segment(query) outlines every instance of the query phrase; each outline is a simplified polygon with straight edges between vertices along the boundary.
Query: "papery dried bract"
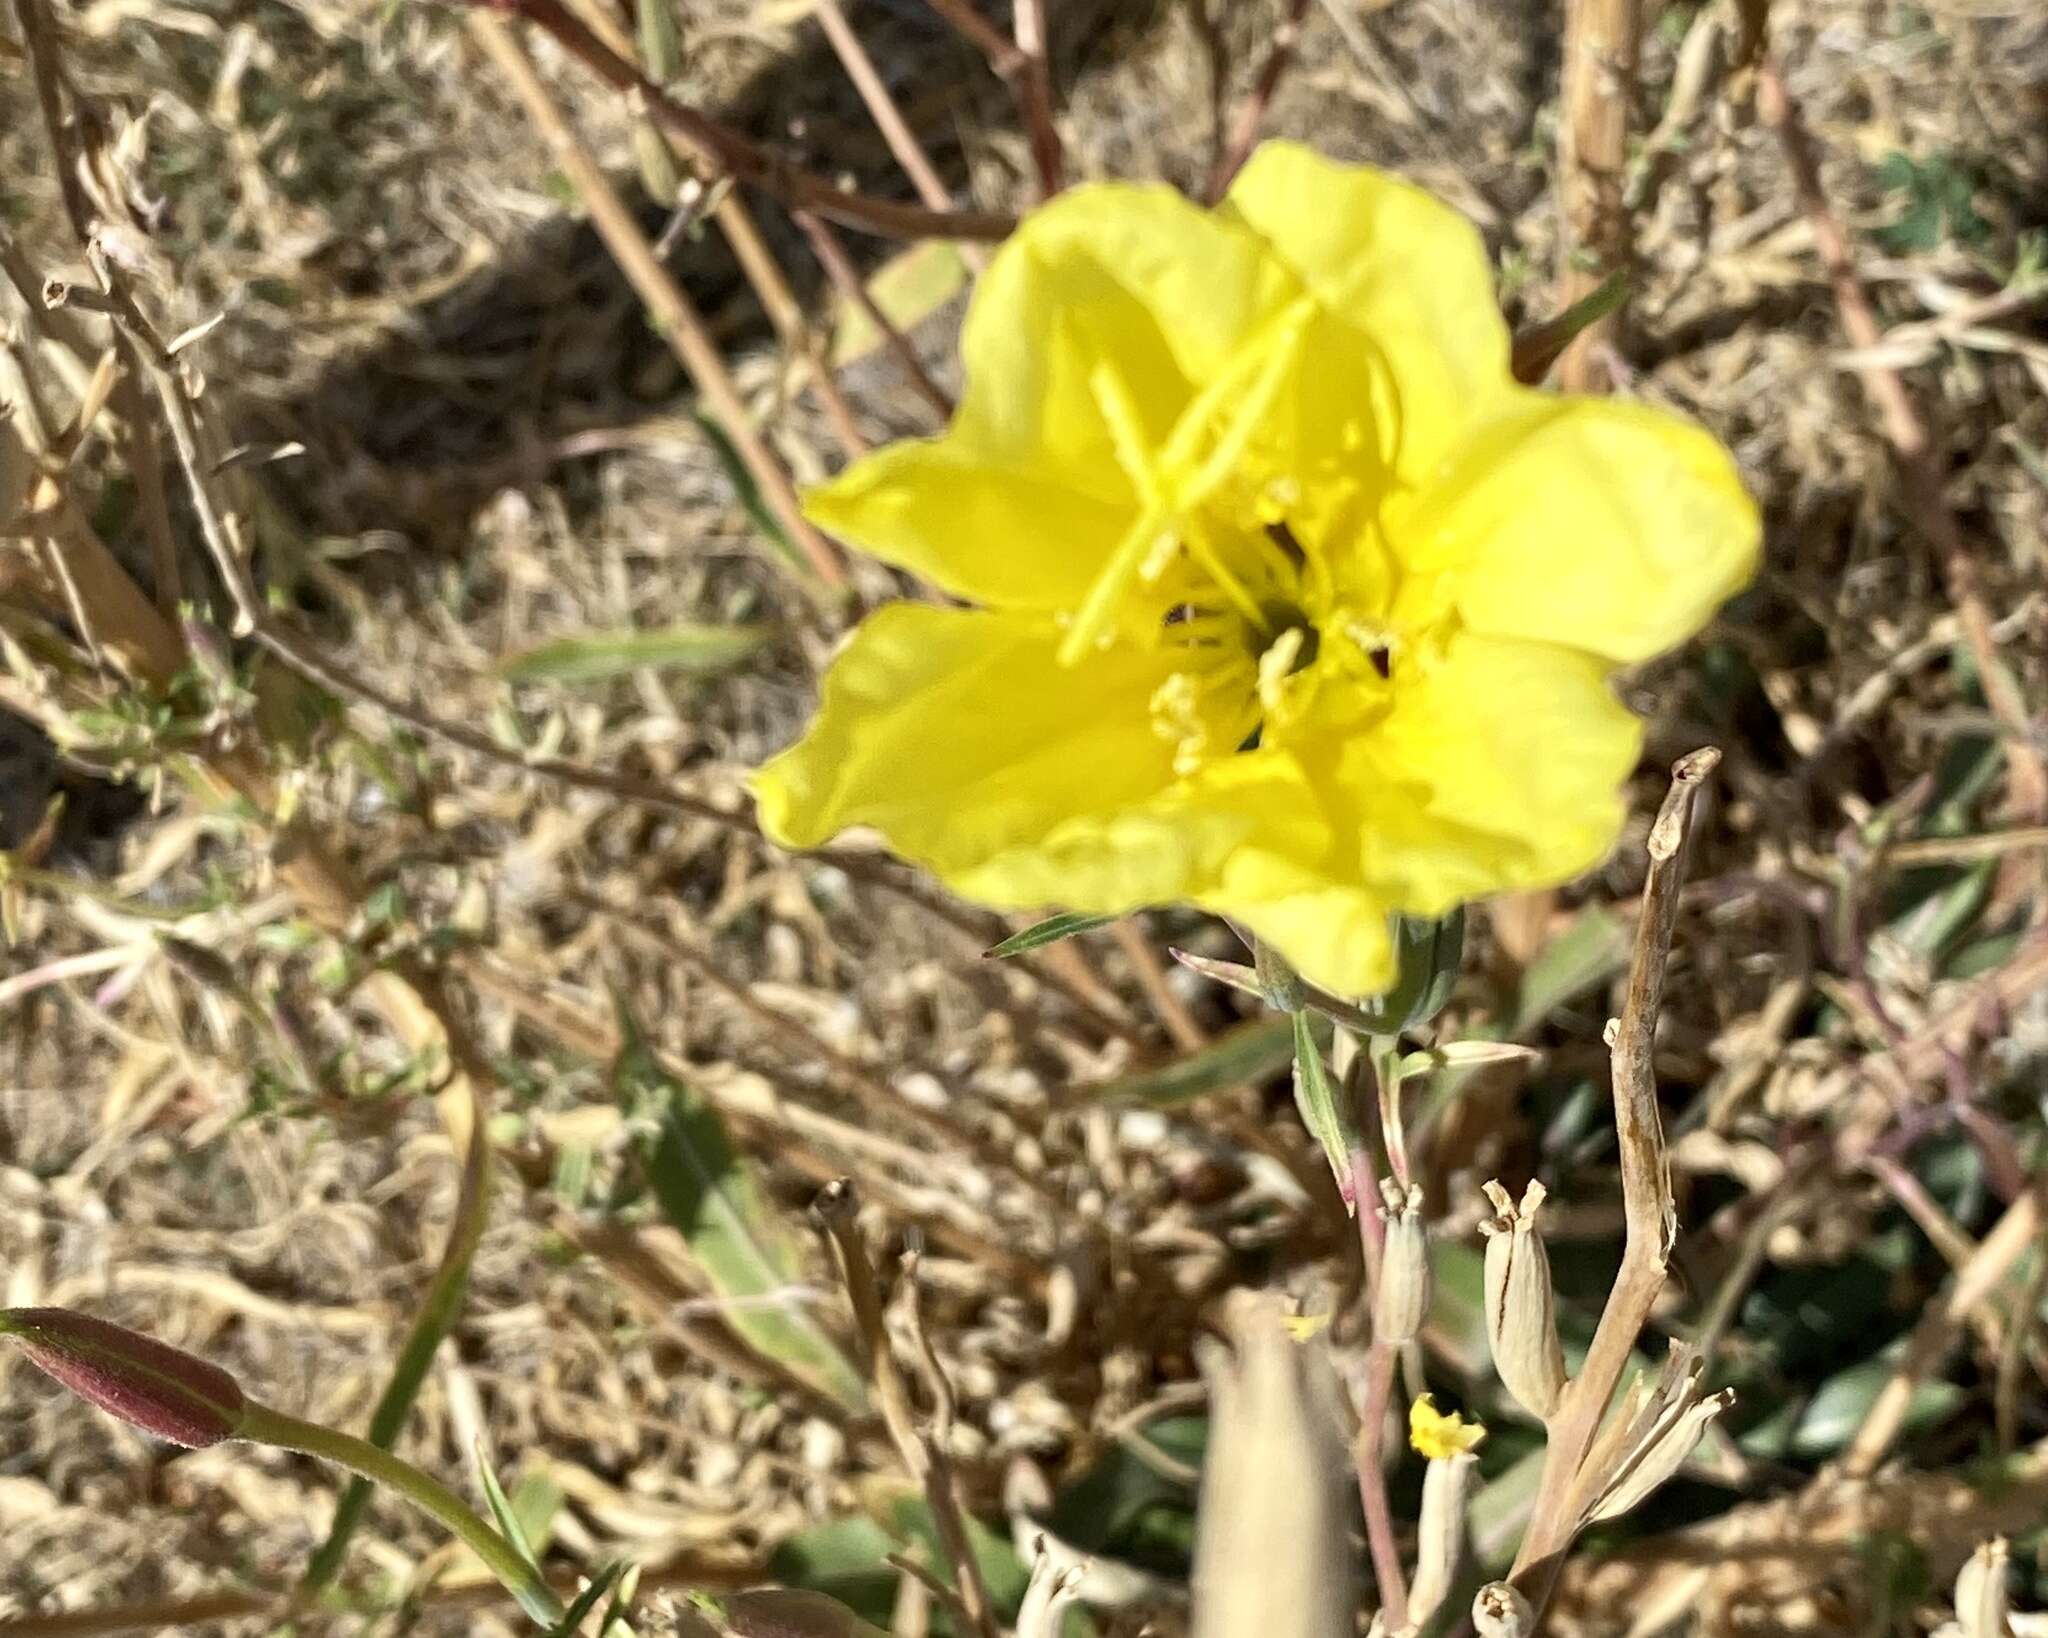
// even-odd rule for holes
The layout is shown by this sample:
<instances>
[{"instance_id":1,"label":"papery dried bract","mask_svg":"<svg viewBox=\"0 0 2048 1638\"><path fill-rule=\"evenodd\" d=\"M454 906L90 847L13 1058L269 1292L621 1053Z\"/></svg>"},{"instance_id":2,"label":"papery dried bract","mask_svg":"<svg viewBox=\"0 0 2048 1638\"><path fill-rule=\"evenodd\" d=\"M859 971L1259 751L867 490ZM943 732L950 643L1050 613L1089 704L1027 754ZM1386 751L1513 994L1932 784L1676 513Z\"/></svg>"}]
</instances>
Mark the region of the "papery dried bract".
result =
<instances>
[{"instance_id":1,"label":"papery dried bract","mask_svg":"<svg viewBox=\"0 0 2048 1638\"><path fill-rule=\"evenodd\" d=\"M1625 1514L1674 1476L1690 1455L1712 1421L1733 1401L1732 1389L1701 1397L1699 1390L1702 1367L1696 1350L1675 1343L1655 1383L1633 1382L1619 1409L1591 1448L1581 1470L1591 1499L1583 1514L1588 1522L1611 1520Z\"/></svg>"},{"instance_id":2,"label":"papery dried bract","mask_svg":"<svg viewBox=\"0 0 2048 1638\"><path fill-rule=\"evenodd\" d=\"M1429 1461L1426 1469L1418 1518L1415 1570L1409 1591L1408 1614L1412 1627L1426 1626L1448 1596L1453 1585L1466 1534L1467 1514L1477 1473L1477 1457L1464 1451Z\"/></svg>"}]
</instances>

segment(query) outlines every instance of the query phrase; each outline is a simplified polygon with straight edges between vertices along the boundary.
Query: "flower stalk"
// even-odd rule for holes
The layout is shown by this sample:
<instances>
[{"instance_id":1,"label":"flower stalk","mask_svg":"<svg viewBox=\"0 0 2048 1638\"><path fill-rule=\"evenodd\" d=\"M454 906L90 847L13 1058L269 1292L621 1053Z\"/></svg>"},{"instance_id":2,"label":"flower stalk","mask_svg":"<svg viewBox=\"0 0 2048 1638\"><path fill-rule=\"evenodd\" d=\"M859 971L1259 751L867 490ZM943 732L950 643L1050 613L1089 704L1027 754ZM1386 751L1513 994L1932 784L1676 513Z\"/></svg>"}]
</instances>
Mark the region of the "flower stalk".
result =
<instances>
[{"instance_id":1,"label":"flower stalk","mask_svg":"<svg viewBox=\"0 0 2048 1638\"><path fill-rule=\"evenodd\" d=\"M233 1438L319 1457L392 1491L441 1524L468 1546L532 1618L551 1628L562 1620L565 1608L534 1565L456 1495L430 1475L366 1440L286 1415L248 1398L231 1374L208 1361L111 1322L61 1309L0 1309L0 1337L12 1340L36 1368L92 1405L140 1430L189 1448L203 1448Z\"/></svg>"}]
</instances>

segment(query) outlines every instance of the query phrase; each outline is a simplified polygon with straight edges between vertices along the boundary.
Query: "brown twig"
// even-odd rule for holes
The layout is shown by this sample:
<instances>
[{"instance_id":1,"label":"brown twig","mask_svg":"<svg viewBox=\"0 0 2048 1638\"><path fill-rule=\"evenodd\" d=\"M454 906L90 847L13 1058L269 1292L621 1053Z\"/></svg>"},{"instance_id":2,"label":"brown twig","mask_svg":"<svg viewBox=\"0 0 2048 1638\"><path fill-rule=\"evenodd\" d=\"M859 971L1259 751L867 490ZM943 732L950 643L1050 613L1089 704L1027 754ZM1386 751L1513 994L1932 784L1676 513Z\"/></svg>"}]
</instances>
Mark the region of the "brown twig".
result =
<instances>
[{"instance_id":1,"label":"brown twig","mask_svg":"<svg viewBox=\"0 0 2048 1638\"><path fill-rule=\"evenodd\" d=\"M709 117L676 101L604 42L558 0L503 0L503 7L547 32L568 52L618 91L636 96L649 114L697 156L703 169L756 185L791 209L809 209L848 226L890 237L995 241L1007 236L1015 220L1004 214L966 210L938 211L848 192L781 159Z\"/></svg>"},{"instance_id":2,"label":"brown twig","mask_svg":"<svg viewBox=\"0 0 2048 1638\"><path fill-rule=\"evenodd\" d=\"M1627 273L1632 253L1631 221L1625 197L1628 130L1642 31L1642 0L1569 0L1564 38L1560 172L1565 231L1561 241L1564 305L1575 304L1616 273ZM1572 391L1597 390L1606 385L1600 350L1609 344L1617 317L1610 311L1586 326L1568 346L1559 363L1560 384Z\"/></svg>"},{"instance_id":3,"label":"brown twig","mask_svg":"<svg viewBox=\"0 0 2048 1638\"><path fill-rule=\"evenodd\" d=\"M971 1546L948 1456L937 1438L918 1427L906 1379L893 1354L886 1331L878 1278L857 1221L858 1201L852 1182L842 1178L825 1186L813 1207L831 1242L853 1311L859 1344L886 1426L906 1468L923 1489L942 1545L953 1566L959 1596L979 1638L1000 1638L991 1600ZM950 1388L935 1403L943 1415Z\"/></svg>"},{"instance_id":4,"label":"brown twig","mask_svg":"<svg viewBox=\"0 0 2048 1638\"><path fill-rule=\"evenodd\" d=\"M2006 731L2010 815L2022 825L2048 821L2048 764L2034 743L2026 700L2001 657L1977 578L1976 560L1945 497L1939 445L1927 419L1895 369L1869 354L1885 337L1857 271L1848 237L1823 188L1816 144L1775 60L1767 54L1757 69L1756 91L1759 113L1780 138L1797 197L1827 275L1844 336L1860 357L1854 368L1892 451L1908 516L1937 557L1988 703Z\"/></svg>"},{"instance_id":5,"label":"brown twig","mask_svg":"<svg viewBox=\"0 0 2048 1638\"><path fill-rule=\"evenodd\" d=\"M934 212L950 211L954 202L861 40L846 19L837 0L818 0L816 14L828 41L896 161L910 181L919 198Z\"/></svg>"},{"instance_id":6,"label":"brown twig","mask_svg":"<svg viewBox=\"0 0 2048 1638\"><path fill-rule=\"evenodd\" d=\"M911 385L942 420L950 420L956 406L931 377L907 337L882 310L857 267L829 223L809 212L796 212L793 218L806 236L829 279L867 317L902 368Z\"/></svg>"},{"instance_id":7,"label":"brown twig","mask_svg":"<svg viewBox=\"0 0 2048 1638\"><path fill-rule=\"evenodd\" d=\"M1919 1385L1946 1356L1965 1320L1979 1305L1999 1292L2012 1265L2035 1243L2042 1229L2042 1194L2048 1178L2038 1178L2012 1204L1954 1276L1944 1297L1925 1311L1908 1340L1903 1359L1882 1388L1843 1455L1841 1469L1852 1478L1864 1478L1874 1473L1905 1424L1906 1415Z\"/></svg>"},{"instance_id":8,"label":"brown twig","mask_svg":"<svg viewBox=\"0 0 2048 1638\"><path fill-rule=\"evenodd\" d=\"M602 169L580 141L506 21L490 12L475 9L467 15L472 35L507 80L588 209L594 226L725 431L771 509L826 585L841 584L843 573L837 554L804 517L790 476L760 437L698 312L660 261Z\"/></svg>"},{"instance_id":9,"label":"brown twig","mask_svg":"<svg viewBox=\"0 0 2048 1638\"><path fill-rule=\"evenodd\" d=\"M1111 924L1109 932L1130 965L1151 1009L1177 1047L1187 1051L1200 1050L1209 1038L1170 987L1166 975L1141 925L1132 918L1121 918Z\"/></svg>"},{"instance_id":10,"label":"brown twig","mask_svg":"<svg viewBox=\"0 0 2048 1638\"><path fill-rule=\"evenodd\" d=\"M1062 149L1053 118L1053 101L1050 76L1049 49L1044 0L1013 0L1013 36L1022 61L1019 73L1011 83L1038 174L1041 196L1048 199L1062 187Z\"/></svg>"},{"instance_id":11,"label":"brown twig","mask_svg":"<svg viewBox=\"0 0 2048 1638\"><path fill-rule=\"evenodd\" d=\"M1583 1364L1547 1424L1547 1453L1529 1525L1512 1571L1547 1595L1551 1574L1579 1524L1568 1505L1582 1465L1663 1283L1677 1225L1653 1067L1654 1040L1683 877L1685 848L1700 787L1719 762L1719 752L1709 747L1680 759L1648 841L1650 864L1621 1016L1608 1027L1625 1222L1625 1244L1619 1269Z\"/></svg>"},{"instance_id":12,"label":"brown twig","mask_svg":"<svg viewBox=\"0 0 2048 1638\"><path fill-rule=\"evenodd\" d=\"M1251 93L1240 108L1221 153L1208 178L1203 196L1211 203L1220 200L1255 147L1268 110L1281 81L1292 62L1304 28L1310 0L1289 0L1288 9L1275 29L1266 56L1258 72Z\"/></svg>"},{"instance_id":13,"label":"brown twig","mask_svg":"<svg viewBox=\"0 0 2048 1638\"><path fill-rule=\"evenodd\" d=\"M1016 40L1005 38L969 0L926 0L935 12L983 55L991 70L1008 85L1018 110L1038 173L1042 197L1048 197L1062 186L1061 144L1053 120L1043 14L1033 0L1021 0L1016 9ZM1027 21L1027 8L1034 13Z\"/></svg>"}]
</instances>

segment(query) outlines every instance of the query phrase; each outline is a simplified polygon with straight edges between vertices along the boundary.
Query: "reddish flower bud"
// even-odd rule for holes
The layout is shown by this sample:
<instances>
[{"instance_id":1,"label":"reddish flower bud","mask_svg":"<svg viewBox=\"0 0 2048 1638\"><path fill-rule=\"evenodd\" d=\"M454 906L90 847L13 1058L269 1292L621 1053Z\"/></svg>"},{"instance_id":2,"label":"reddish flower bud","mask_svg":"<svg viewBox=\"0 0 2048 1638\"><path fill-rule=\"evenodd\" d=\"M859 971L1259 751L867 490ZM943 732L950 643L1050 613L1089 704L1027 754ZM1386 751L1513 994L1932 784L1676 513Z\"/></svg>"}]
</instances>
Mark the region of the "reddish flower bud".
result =
<instances>
[{"instance_id":1,"label":"reddish flower bud","mask_svg":"<svg viewBox=\"0 0 2048 1638\"><path fill-rule=\"evenodd\" d=\"M0 1309L0 1337L11 1337L39 1370L96 1407L145 1432L185 1447L205 1447L235 1435L246 1405L243 1392L231 1376L213 1364L110 1322L60 1308Z\"/></svg>"}]
</instances>

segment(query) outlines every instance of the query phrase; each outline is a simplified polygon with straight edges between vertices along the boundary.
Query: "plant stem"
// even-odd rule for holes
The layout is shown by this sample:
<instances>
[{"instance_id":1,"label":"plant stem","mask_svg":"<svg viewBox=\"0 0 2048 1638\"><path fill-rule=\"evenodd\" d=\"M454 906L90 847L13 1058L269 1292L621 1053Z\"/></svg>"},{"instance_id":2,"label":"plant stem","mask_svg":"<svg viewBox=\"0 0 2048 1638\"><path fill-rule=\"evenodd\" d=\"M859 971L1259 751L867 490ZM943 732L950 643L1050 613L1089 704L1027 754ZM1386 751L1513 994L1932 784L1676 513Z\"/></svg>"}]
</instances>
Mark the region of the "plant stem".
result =
<instances>
[{"instance_id":1,"label":"plant stem","mask_svg":"<svg viewBox=\"0 0 2048 1638\"><path fill-rule=\"evenodd\" d=\"M1359 1490L1382 1615L1388 1631L1399 1632L1407 1625L1407 1588L1394 1533L1381 1450L1396 1361L1396 1349L1376 1339L1370 1346L1367 1362L1367 1381L1356 1460Z\"/></svg>"},{"instance_id":2,"label":"plant stem","mask_svg":"<svg viewBox=\"0 0 2048 1638\"><path fill-rule=\"evenodd\" d=\"M443 1525L468 1546L529 1615L544 1626L553 1627L562 1620L566 1608L538 1572L517 1553L504 1538L448 1488L418 1468L358 1437L294 1418L252 1401L246 1407L238 1435L254 1442L318 1457L389 1489Z\"/></svg>"}]
</instances>

